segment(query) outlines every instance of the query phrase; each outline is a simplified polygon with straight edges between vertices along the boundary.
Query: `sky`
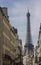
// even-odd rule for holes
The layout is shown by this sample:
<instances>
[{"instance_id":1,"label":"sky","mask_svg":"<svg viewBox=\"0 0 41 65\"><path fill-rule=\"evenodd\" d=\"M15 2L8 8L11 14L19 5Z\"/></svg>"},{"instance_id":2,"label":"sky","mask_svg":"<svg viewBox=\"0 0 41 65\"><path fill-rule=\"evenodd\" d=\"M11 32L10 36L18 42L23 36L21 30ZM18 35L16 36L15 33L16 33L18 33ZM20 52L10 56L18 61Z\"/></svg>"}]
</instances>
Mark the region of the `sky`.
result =
<instances>
[{"instance_id":1,"label":"sky","mask_svg":"<svg viewBox=\"0 0 41 65\"><path fill-rule=\"evenodd\" d=\"M27 23L26 25L27 21L27 16L26 16L29 9L30 14L30 18L31 28L32 39L32 43L36 46L37 44L39 33L39 29L41 21L41 0L0 0L0 6L3 7L7 7L8 8L8 12L10 23L11 25L18 29L18 33L19 37L22 41L23 47L26 41L26 29Z\"/></svg>"}]
</instances>

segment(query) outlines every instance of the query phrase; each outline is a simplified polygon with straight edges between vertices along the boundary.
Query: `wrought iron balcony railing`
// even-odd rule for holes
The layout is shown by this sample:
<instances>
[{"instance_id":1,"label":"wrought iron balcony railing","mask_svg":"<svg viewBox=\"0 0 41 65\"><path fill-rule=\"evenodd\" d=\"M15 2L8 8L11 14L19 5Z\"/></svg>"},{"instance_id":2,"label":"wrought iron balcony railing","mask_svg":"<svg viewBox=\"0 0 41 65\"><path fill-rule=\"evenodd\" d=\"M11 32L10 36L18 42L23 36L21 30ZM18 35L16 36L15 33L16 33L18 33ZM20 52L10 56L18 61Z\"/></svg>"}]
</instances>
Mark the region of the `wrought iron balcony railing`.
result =
<instances>
[{"instance_id":1,"label":"wrought iron balcony railing","mask_svg":"<svg viewBox=\"0 0 41 65\"><path fill-rule=\"evenodd\" d=\"M38 57L36 55L35 59L35 63L39 62L38 61Z\"/></svg>"},{"instance_id":2,"label":"wrought iron balcony railing","mask_svg":"<svg viewBox=\"0 0 41 65\"><path fill-rule=\"evenodd\" d=\"M39 57L39 62L41 62L41 57Z\"/></svg>"}]
</instances>

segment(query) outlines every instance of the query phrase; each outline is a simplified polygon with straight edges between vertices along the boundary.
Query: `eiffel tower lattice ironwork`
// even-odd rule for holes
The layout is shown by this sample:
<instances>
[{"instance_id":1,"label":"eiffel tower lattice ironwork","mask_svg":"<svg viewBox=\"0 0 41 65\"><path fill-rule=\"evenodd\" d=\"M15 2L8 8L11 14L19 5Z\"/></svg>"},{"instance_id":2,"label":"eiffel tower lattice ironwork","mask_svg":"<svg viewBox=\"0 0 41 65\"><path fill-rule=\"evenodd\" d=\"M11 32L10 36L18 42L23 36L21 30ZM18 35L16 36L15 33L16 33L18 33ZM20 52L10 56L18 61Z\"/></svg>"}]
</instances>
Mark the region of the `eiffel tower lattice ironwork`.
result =
<instances>
[{"instance_id":1,"label":"eiffel tower lattice ironwork","mask_svg":"<svg viewBox=\"0 0 41 65\"><path fill-rule=\"evenodd\" d=\"M27 31L26 38L26 42L24 47L25 49L25 53L23 54L27 55L30 51L33 51L34 45L33 47L32 40L31 33L31 31L30 27L31 29L30 24L30 14L28 10L27 17Z\"/></svg>"}]
</instances>

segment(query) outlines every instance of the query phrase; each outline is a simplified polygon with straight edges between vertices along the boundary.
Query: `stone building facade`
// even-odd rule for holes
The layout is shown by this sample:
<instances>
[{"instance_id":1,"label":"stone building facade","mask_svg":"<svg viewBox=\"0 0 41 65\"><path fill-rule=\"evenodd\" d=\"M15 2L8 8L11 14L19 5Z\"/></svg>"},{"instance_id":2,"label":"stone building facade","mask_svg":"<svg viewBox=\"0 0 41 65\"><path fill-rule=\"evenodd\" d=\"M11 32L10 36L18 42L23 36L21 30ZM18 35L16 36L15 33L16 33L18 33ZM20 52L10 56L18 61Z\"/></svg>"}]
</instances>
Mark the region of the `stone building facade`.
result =
<instances>
[{"instance_id":1,"label":"stone building facade","mask_svg":"<svg viewBox=\"0 0 41 65\"><path fill-rule=\"evenodd\" d=\"M26 56L23 56L23 64L25 65L29 64L27 62L28 58L27 54Z\"/></svg>"},{"instance_id":2,"label":"stone building facade","mask_svg":"<svg viewBox=\"0 0 41 65\"><path fill-rule=\"evenodd\" d=\"M34 54L32 53L33 54L30 53L29 55L23 56L23 64L26 65L34 65Z\"/></svg>"},{"instance_id":3,"label":"stone building facade","mask_svg":"<svg viewBox=\"0 0 41 65\"><path fill-rule=\"evenodd\" d=\"M19 54L20 54L19 48L20 48L21 48L21 51L22 51L22 49L21 46L22 48L22 42L19 41L18 32L16 28L12 27L9 21L9 19L7 9L6 7L0 7L0 65L18 65L20 62L20 58ZM18 49L18 45L19 47ZM23 53L21 53L21 54L22 54ZM16 60L17 60L17 61L16 62ZM21 60L21 62L22 62L22 61ZM20 44L20 46L19 45Z\"/></svg>"},{"instance_id":4,"label":"stone building facade","mask_svg":"<svg viewBox=\"0 0 41 65\"><path fill-rule=\"evenodd\" d=\"M37 45L35 49L35 64L33 65L41 65L41 23L40 25L40 29L39 34L38 41Z\"/></svg>"}]
</instances>

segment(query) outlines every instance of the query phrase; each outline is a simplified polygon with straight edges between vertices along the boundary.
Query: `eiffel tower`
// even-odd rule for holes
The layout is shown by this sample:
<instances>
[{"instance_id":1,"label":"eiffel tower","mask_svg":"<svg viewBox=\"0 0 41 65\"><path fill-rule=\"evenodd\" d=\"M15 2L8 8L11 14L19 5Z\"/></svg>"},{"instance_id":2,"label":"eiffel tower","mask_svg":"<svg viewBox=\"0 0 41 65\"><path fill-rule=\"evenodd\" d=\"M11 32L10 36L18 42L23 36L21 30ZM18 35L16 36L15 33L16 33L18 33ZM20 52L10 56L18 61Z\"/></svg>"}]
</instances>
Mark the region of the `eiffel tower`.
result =
<instances>
[{"instance_id":1,"label":"eiffel tower","mask_svg":"<svg viewBox=\"0 0 41 65\"><path fill-rule=\"evenodd\" d=\"M27 17L27 31L26 38L26 42L24 47L25 51L24 50L24 55L31 54L29 53L33 52L34 48L34 45L32 43L31 31L30 27L31 29L30 24L30 14L28 10Z\"/></svg>"}]
</instances>

